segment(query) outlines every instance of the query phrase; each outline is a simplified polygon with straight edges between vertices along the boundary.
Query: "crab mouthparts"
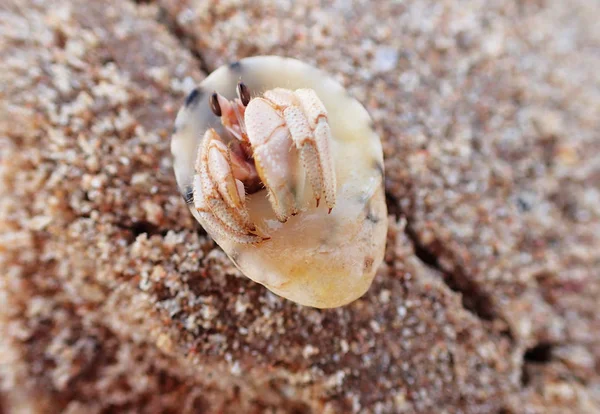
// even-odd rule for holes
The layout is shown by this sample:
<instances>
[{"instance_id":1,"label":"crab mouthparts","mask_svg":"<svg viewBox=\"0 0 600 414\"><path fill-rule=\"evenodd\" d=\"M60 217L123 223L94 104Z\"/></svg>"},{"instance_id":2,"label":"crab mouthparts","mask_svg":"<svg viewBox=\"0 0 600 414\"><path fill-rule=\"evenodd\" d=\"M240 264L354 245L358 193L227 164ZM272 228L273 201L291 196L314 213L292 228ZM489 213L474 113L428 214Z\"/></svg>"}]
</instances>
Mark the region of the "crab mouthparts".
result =
<instances>
[{"instance_id":1,"label":"crab mouthparts","mask_svg":"<svg viewBox=\"0 0 600 414\"><path fill-rule=\"evenodd\" d=\"M246 194L251 195L265 188L257 172L252 152L252 149L248 143L241 141L239 141L232 136L229 142L229 146L232 168L235 177L243 183Z\"/></svg>"}]
</instances>

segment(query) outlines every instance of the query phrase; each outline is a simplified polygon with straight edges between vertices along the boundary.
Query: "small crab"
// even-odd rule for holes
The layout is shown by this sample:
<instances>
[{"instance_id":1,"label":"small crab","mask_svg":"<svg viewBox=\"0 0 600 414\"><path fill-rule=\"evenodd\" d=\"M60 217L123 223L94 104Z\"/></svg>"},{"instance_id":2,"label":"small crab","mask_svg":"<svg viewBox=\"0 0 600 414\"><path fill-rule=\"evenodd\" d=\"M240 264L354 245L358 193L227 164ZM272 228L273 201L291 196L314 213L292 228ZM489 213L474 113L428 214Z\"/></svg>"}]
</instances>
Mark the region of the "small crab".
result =
<instances>
[{"instance_id":1,"label":"small crab","mask_svg":"<svg viewBox=\"0 0 600 414\"><path fill-rule=\"evenodd\" d=\"M327 111L313 89L298 89L294 91L281 88L267 90L262 97L251 99L248 87L241 81L237 87L238 98L230 102L215 91L209 98L210 107L215 115L221 117L221 122L232 138L228 146L224 144L217 132L212 127L205 132L196 160L193 188L194 205L211 232L219 233L239 243L259 243L269 238L265 230L259 231L251 220L245 201L246 192L255 193L261 183L265 187L274 213L278 220L283 223L302 209L302 189L307 175L317 207L323 195L330 213L335 204L336 181L333 160L330 150L331 133L327 120Z\"/></svg>"},{"instance_id":2,"label":"small crab","mask_svg":"<svg viewBox=\"0 0 600 414\"><path fill-rule=\"evenodd\" d=\"M322 308L341 306L361 296L369 287L383 256L387 227L387 212L383 190L383 165L381 143L364 108L337 83L317 69L296 60L271 56L246 59L220 68L189 94L178 116L171 146L178 185L192 213L244 274L278 294L300 304Z\"/></svg>"}]
</instances>

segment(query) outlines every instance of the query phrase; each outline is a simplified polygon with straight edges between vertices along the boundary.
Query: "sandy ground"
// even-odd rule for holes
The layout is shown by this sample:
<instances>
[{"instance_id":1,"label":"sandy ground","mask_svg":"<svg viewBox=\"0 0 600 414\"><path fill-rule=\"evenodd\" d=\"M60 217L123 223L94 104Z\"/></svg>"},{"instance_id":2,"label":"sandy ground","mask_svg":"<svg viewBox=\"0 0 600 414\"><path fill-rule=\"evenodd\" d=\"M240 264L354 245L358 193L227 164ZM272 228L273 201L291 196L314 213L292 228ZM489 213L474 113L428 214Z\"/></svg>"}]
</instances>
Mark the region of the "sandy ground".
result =
<instances>
[{"instance_id":1,"label":"sandy ground","mask_svg":"<svg viewBox=\"0 0 600 414\"><path fill-rule=\"evenodd\" d=\"M0 309L0 413L201 412L313 412L600 413L600 24L600 3L586 0L477 1L443 0L296 2L253 1L243 5L235 1L68 1L4 0L0 5ZM189 91L211 70L244 56L272 53L299 58L327 70L367 107L383 140L386 160L386 191L391 223L385 260L368 294L348 307L323 311L302 307L277 297L242 276L194 221L175 187L168 142L176 113Z\"/></svg>"}]
</instances>

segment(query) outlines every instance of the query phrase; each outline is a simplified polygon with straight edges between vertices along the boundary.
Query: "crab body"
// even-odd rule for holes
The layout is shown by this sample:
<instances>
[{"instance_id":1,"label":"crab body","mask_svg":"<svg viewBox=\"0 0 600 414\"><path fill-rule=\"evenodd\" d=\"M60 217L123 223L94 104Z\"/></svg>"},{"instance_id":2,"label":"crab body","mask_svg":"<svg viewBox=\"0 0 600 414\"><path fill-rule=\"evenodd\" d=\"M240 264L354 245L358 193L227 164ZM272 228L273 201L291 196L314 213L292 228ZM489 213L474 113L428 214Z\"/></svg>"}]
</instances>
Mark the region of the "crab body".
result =
<instances>
[{"instance_id":1,"label":"crab body","mask_svg":"<svg viewBox=\"0 0 600 414\"><path fill-rule=\"evenodd\" d=\"M365 109L336 82L317 69L296 60L272 56L250 58L219 68L189 95L177 118L171 146L178 185L193 215L246 276L284 297L300 304L322 308L336 307L351 302L366 292L383 258L387 228L387 213L383 188L383 164L381 144Z\"/></svg>"}]
</instances>

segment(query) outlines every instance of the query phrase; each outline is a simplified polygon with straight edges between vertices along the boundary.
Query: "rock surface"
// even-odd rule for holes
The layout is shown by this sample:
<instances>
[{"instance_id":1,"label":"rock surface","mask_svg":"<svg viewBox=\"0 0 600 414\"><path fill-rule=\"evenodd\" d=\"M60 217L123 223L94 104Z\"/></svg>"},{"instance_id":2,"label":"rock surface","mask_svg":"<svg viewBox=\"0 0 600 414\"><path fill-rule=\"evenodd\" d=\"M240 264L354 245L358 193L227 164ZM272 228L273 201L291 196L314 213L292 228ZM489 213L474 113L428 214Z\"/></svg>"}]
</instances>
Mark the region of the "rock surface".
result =
<instances>
[{"instance_id":1,"label":"rock surface","mask_svg":"<svg viewBox=\"0 0 600 414\"><path fill-rule=\"evenodd\" d=\"M275 2L263 0L250 3L158 0L153 3L9 0L0 5L0 269L0 412L398 412L531 413L600 412L600 54L600 6L597 2L445 0L389 2ZM168 141L174 117L187 92L212 69L247 55L276 54L301 58L332 73L369 109L385 144L388 206L391 216L386 260L367 295L347 307L322 312L280 299L241 275L193 220L175 187Z\"/></svg>"}]
</instances>

